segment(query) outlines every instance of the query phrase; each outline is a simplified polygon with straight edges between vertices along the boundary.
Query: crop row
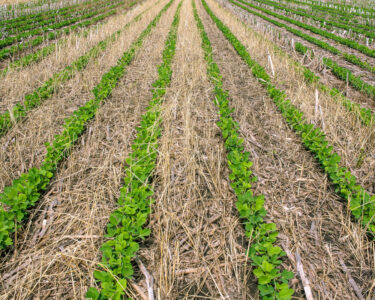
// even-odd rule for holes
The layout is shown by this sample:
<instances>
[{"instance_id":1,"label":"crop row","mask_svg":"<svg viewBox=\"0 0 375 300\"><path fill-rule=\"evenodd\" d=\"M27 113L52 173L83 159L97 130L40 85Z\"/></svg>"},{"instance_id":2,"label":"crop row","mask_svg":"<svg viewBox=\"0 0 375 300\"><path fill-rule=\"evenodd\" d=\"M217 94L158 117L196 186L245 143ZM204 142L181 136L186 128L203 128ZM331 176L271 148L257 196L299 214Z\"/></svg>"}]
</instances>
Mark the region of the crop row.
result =
<instances>
[{"instance_id":1,"label":"crop row","mask_svg":"<svg viewBox=\"0 0 375 300\"><path fill-rule=\"evenodd\" d=\"M130 63L141 46L143 41L149 33L150 29L143 31L140 36L123 55L118 61L116 66L112 67L107 73L103 75L99 84L92 90L94 97L74 112L70 117L65 120L64 128L62 133L55 136L52 143L46 145L47 149L47 154L40 168L31 168L28 172L21 175L20 178L14 180L11 186L5 187L4 191L0 196L0 203L2 204L0 208L0 249L3 249L12 244L11 234L17 230L27 214L27 210L35 205L39 198L42 192L46 190L59 164L63 158L69 155L69 151L84 131L86 127L87 122L94 117L100 105L111 93L124 73L126 68ZM101 43L97 47L98 51L105 43ZM84 64L88 57L79 61ZM66 72L66 77L70 74Z\"/></svg>"},{"instance_id":2,"label":"crop row","mask_svg":"<svg viewBox=\"0 0 375 300\"><path fill-rule=\"evenodd\" d=\"M242 0L237 0L240 2L248 6L256 9L261 11L266 14L270 15L276 18L295 25L304 29L312 32L319 35L335 41L351 48L357 50L366 55L370 57L375 57L375 50L368 47L350 39L344 38L336 35L332 33L301 22L276 13L267 9L249 3Z\"/></svg>"},{"instance_id":3,"label":"crop row","mask_svg":"<svg viewBox=\"0 0 375 300\"><path fill-rule=\"evenodd\" d=\"M327 19L315 16L308 12L304 10L300 9L298 10L289 8L285 5L281 5L277 2L269 0L252 0L262 4L266 4L270 6L284 11L288 13L294 14L308 18L312 19L320 23L320 26L325 27L329 29L328 25L354 32L365 36L371 38L375 38L375 33L364 29L356 28L356 25L351 23L350 24L346 23L332 21Z\"/></svg>"},{"instance_id":4,"label":"crop row","mask_svg":"<svg viewBox=\"0 0 375 300\"><path fill-rule=\"evenodd\" d=\"M49 11L54 10L65 10L63 9L86 3L92 3L98 0L68 0L64 1L58 0L38 0L36 1L21 2L16 3L16 2L0 5L0 19L6 22L10 20L22 20L22 18L27 18L28 16L37 17L44 13L44 14L48 15Z\"/></svg>"},{"instance_id":5,"label":"crop row","mask_svg":"<svg viewBox=\"0 0 375 300\"><path fill-rule=\"evenodd\" d=\"M360 59L355 55L343 52L325 42L318 39L310 36L306 34L283 23L279 22L253 10L252 10L247 7L240 4L239 2L246 4L248 3L241 0L237 0L238 2L232 0L228 0L233 4L252 14L257 16L281 28L283 28L297 36L298 36L309 42L314 44L323 49L328 51L333 54L337 55L341 54L344 59L349 62L369 71L375 74L375 68L368 63Z\"/></svg>"},{"instance_id":6,"label":"crop row","mask_svg":"<svg viewBox=\"0 0 375 300\"><path fill-rule=\"evenodd\" d=\"M356 6L355 3L350 4L335 2L325 2L313 0L305 1L299 0L300 3L304 3L310 5L318 5L322 7L337 8L335 9L344 10L349 10L349 12L352 12L352 10L359 10L368 12L373 13L375 14L375 10L370 7L363 6Z\"/></svg>"},{"instance_id":7,"label":"crop row","mask_svg":"<svg viewBox=\"0 0 375 300\"><path fill-rule=\"evenodd\" d=\"M368 126L373 126L375 123L375 116L372 110L359 106L361 105L352 101L342 94L339 90L335 88L331 88L321 82L320 77L318 76L307 67L302 65L299 61L296 60L282 49L273 43L273 50L278 54L284 56L288 56L293 62L294 68L295 66L295 71L303 77L306 83L307 83L318 90L331 96L334 100L342 105L346 110L355 114L359 118L363 125ZM298 42L295 42L295 49L303 54L307 53L309 49L305 46ZM240 22L244 27L248 29L249 28L244 22ZM256 36L260 37L259 33L253 31Z\"/></svg>"},{"instance_id":8,"label":"crop row","mask_svg":"<svg viewBox=\"0 0 375 300\"><path fill-rule=\"evenodd\" d=\"M360 22L357 18L353 18L353 16L348 16L346 15L344 16L340 14L335 12L331 13L326 11L324 11L324 7L319 10L314 9L309 6L310 10L307 8L303 8L304 11L311 14L311 15L323 17L323 18L337 22L343 23L372 32L375 32L373 31L373 27L368 19L364 20ZM287 1L289 2L283 5L290 6L290 1ZM302 8L301 8L297 6L297 10L302 10Z\"/></svg>"},{"instance_id":9,"label":"crop row","mask_svg":"<svg viewBox=\"0 0 375 300\"><path fill-rule=\"evenodd\" d=\"M106 3L102 0L89 1L91 2L86 2L74 5L66 8L61 11L50 11L44 15L38 16L40 17L26 19L3 25L3 35L8 35L16 34L21 31L31 30L32 29L54 23L58 20L67 19L71 16L72 18L76 14L83 14L89 12L89 9L97 6L101 4ZM22 28L22 30L19 29Z\"/></svg>"},{"instance_id":10,"label":"crop row","mask_svg":"<svg viewBox=\"0 0 375 300\"><path fill-rule=\"evenodd\" d=\"M58 9L56 9L40 12L38 13L25 15L13 18L0 20L0 26L9 27L9 26L14 27L12 26L24 25L27 23L42 21L42 20L47 18L51 15L55 15L59 13L60 12L63 14L72 10L74 10L82 5L86 5L90 3L95 3L99 1L97 0L88 0L88 1L77 3L77 4Z\"/></svg>"},{"instance_id":11,"label":"crop row","mask_svg":"<svg viewBox=\"0 0 375 300\"><path fill-rule=\"evenodd\" d=\"M150 234L150 229L143 228L151 211L152 196L154 193L151 186L150 178L155 167L158 154L158 141L162 131L161 105L172 77L172 61L175 54L180 12L182 1L178 6L169 32L167 37L162 55L163 61L158 67L158 78L152 85L152 98L146 111L142 116L141 124L137 129L137 134L132 144L132 153L125 159L127 166L125 170L124 184L121 189L120 197L117 202L117 209L110 214L106 237L110 239L101 246L102 261L99 267L102 271L94 270L94 276L100 284L101 290L90 287L85 297L92 299L123 299L128 279L132 276L133 272L131 261L139 248L138 241L143 239ZM155 19L146 30L150 31L156 23ZM171 0L170 4L175 0Z\"/></svg>"},{"instance_id":12,"label":"crop row","mask_svg":"<svg viewBox=\"0 0 375 300\"><path fill-rule=\"evenodd\" d=\"M30 41L20 44L16 45L0 50L0 61L10 57L26 49L33 48L41 44L46 40L54 40L58 38L64 34L69 34L73 32L79 28L84 28L96 23L107 18L108 17L117 13L116 8L105 13L93 18L84 21L61 30L57 30L53 32L51 32L47 35L38 37Z\"/></svg>"},{"instance_id":13,"label":"crop row","mask_svg":"<svg viewBox=\"0 0 375 300\"><path fill-rule=\"evenodd\" d=\"M264 70L255 60L251 58L245 47L230 31L225 25L218 26L237 52L248 65L251 69L253 74L266 89L269 95L279 109L286 122L300 137L304 146L312 153L313 153L323 169L335 187L335 191L348 202L348 206L356 220L360 221L366 230L375 234L375 195L371 196L363 187L358 184L355 176L345 167L340 166L341 157L335 152L327 140L323 131L318 127L311 123L305 118L303 113L287 99L285 92L279 89L271 83L270 77Z\"/></svg>"},{"instance_id":14,"label":"crop row","mask_svg":"<svg viewBox=\"0 0 375 300\"><path fill-rule=\"evenodd\" d=\"M98 56L107 49L108 45L115 40L117 36L118 36L132 24L140 19L142 12L130 22L126 24L123 28L115 32L103 40L99 42L83 55L71 64L55 74L34 91L26 95L24 103L19 103L15 105L10 109L1 114L0 115L0 137L4 135L9 129L24 118L25 118L28 112L42 104L47 99L51 98L61 84L75 76L76 73L86 68L90 61ZM134 6L136 2L133 2L130 6Z\"/></svg>"},{"instance_id":15,"label":"crop row","mask_svg":"<svg viewBox=\"0 0 375 300\"><path fill-rule=\"evenodd\" d=\"M38 62L49 55L56 51L56 49L60 46L61 46L67 42L67 39L62 39L55 43L51 43L51 44L33 52L25 55L18 59L14 60L11 62L4 68L0 70L0 78L5 76L8 72L9 70L22 68L27 66L33 63Z\"/></svg>"},{"instance_id":16,"label":"crop row","mask_svg":"<svg viewBox=\"0 0 375 300\"><path fill-rule=\"evenodd\" d=\"M13 27L5 27L3 30L3 36L8 37L13 36L13 38L20 36L23 32L25 38L31 35L32 30L42 30L46 33L46 29L58 29L53 27L53 26L57 24L68 20L74 18L93 12L99 9L116 3L116 1L111 1L109 4L108 1L99 1L93 5L85 6L80 6L64 13L57 12L56 14L52 14L48 17L39 22L35 22L23 24L18 24ZM37 34L41 34L42 32L38 33L35 31ZM27 33L30 35L26 35Z\"/></svg>"},{"instance_id":17,"label":"crop row","mask_svg":"<svg viewBox=\"0 0 375 300\"><path fill-rule=\"evenodd\" d=\"M317 88L321 91L329 94L332 98L343 106L348 111L353 112L361 121L365 126L372 126L375 122L375 115L370 109L362 107L357 103L353 102L345 96L338 90L335 88L330 88L321 82L320 81L320 77L318 76L308 68L304 66L302 66L299 62L295 61L296 69L297 72L301 73L307 83ZM307 53L308 49L307 47L298 42L295 45L295 49L303 54ZM277 46L273 46L275 50L285 56L285 52Z\"/></svg>"},{"instance_id":18,"label":"crop row","mask_svg":"<svg viewBox=\"0 0 375 300\"><path fill-rule=\"evenodd\" d=\"M25 55L8 63L7 67L0 70L0 78L6 75L10 70L15 69L19 69L27 66L33 63L39 62L39 61L56 51L57 48L67 43L67 39L65 38L63 39L59 39L57 43L52 43L33 52ZM90 29L86 29L85 31L80 31L76 33L77 37L80 36L87 38ZM129 4L128 9L132 7L138 2L134 1ZM88 26L91 25L91 22L86 25ZM102 25L105 23L103 21Z\"/></svg>"},{"instance_id":19,"label":"crop row","mask_svg":"<svg viewBox=\"0 0 375 300\"><path fill-rule=\"evenodd\" d=\"M294 291L289 288L288 281L294 277L293 273L286 270L280 271L281 259L285 254L280 247L274 245L278 235L277 229L275 223L266 223L264 219L267 213L264 207L264 195L254 195L252 189L252 183L257 180L251 170L252 163L249 158L249 153L244 151L243 141L240 137L239 128L239 124L233 119L232 114L233 110L230 106L230 102L228 92L224 90L219 68L214 60L213 56L211 43L205 31L204 26L198 15L194 2L193 1L195 18L200 32L204 54L207 65L207 73L211 81L214 85L214 90L215 98L214 102L218 109L220 118L217 124L220 129L225 142L228 166L231 172L229 176L231 186L237 198L236 206L240 217L244 222L247 237L249 237L251 242L249 246L248 254L254 267L253 272L258 280L258 288L263 299L278 299L282 300L291 299ZM223 30L224 34L228 33L222 23L211 11L204 0L202 0L203 5L209 15L219 28Z\"/></svg>"},{"instance_id":20,"label":"crop row","mask_svg":"<svg viewBox=\"0 0 375 300\"><path fill-rule=\"evenodd\" d=\"M304 1L294 0L288 0L288 2L293 3L300 5L307 5L313 10L318 10L323 12L327 14L344 16L344 17L352 20L353 16L357 16L365 18L370 18L374 17L374 12L370 11L369 10L368 12L369 8L354 8L357 10L361 9L362 11L363 12L358 11L354 11L348 12L343 9L339 9L342 8L344 4L339 3L335 3L336 7L338 8L334 8L322 5L322 2L313 2L309 3Z\"/></svg>"},{"instance_id":21,"label":"crop row","mask_svg":"<svg viewBox=\"0 0 375 300\"><path fill-rule=\"evenodd\" d=\"M24 40L31 37L38 35L42 35L48 33L49 35L54 31L59 29L93 17L111 10L124 5L124 0L117 0L117 2L108 6L105 4L100 6L92 12L86 13L82 15L48 26L31 30L32 31L27 31L17 35L13 37L8 37L4 39L0 40L0 49L4 48L13 44ZM31 45L34 41L30 41Z\"/></svg>"},{"instance_id":22,"label":"crop row","mask_svg":"<svg viewBox=\"0 0 375 300\"><path fill-rule=\"evenodd\" d=\"M364 93L371 98L375 99L375 86L369 84L363 81L359 76L355 76L349 69L340 66L330 58L323 57L323 63L327 68L331 70L334 75L339 79L343 81L347 80L350 85L357 90ZM298 42L295 45L295 49L302 54L306 54L309 49L305 46Z\"/></svg>"}]
</instances>

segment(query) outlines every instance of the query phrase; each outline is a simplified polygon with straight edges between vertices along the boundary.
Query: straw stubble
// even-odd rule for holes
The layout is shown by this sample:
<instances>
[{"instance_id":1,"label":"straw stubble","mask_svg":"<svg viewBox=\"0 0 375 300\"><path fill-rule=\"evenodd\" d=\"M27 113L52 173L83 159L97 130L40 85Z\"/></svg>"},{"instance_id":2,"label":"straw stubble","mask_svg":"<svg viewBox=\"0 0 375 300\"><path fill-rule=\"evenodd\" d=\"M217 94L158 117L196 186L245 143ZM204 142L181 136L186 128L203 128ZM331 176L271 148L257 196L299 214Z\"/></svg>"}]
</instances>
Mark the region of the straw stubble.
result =
<instances>
[{"instance_id":1,"label":"straw stubble","mask_svg":"<svg viewBox=\"0 0 375 300\"><path fill-rule=\"evenodd\" d=\"M43 160L46 152L45 143L53 141L54 136L62 131L62 127L65 118L69 117L77 108L85 103L93 97L92 90L100 81L102 76L113 66L131 44L160 10L165 0L160 3L145 13L139 21L133 24L124 32L119 37L99 58L90 62L85 70L79 73L73 78L62 85L59 90L51 99L47 100L38 108L30 112L26 120L15 125L9 133L0 139L0 143L2 147L0 154L0 192L7 185L11 184L12 180L16 178L21 174L28 171L32 167L38 167Z\"/></svg>"},{"instance_id":2,"label":"straw stubble","mask_svg":"<svg viewBox=\"0 0 375 300\"><path fill-rule=\"evenodd\" d=\"M177 6L177 1L163 16L133 62L128 68L125 76L106 103L100 108L96 117L88 126L88 130L82 137L79 144L61 167L48 193L40 200L39 204L33 211L23 231L19 233L16 251L2 258L2 283L0 287L0 299L23 299L27 296L41 298L82 299L88 287L94 284L93 272L101 258L99 249L104 240L105 226L118 198L124 172L124 161L131 150L131 143L135 136L135 128L140 121L141 114L145 111L151 96L150 90L152 82L157 78L156 66L161 62L161 52ZM147 18L146 24L150 21L151 16ZM162 1L161 5L165 5L167 1Z\"/></svg>"},{"instance_id":3,"label":"straw stubble","mask_svg":"<svg viewBox=\"0 0 375 300\"><path fill-rule=\"evenodd\" d=\"M256 192L265 194L267 211L269 220L276 223L280 232L280 245L289 253L287 263L296 271L295 252L299 250L306 274L317 298L331 299L335 298L346 299L354 299L355 295L340 265L339 259L343 258L346 264L352 267L351 272L356 281L365 291L370 288L374 266L373 256L374 248L359 225L352 222L345 206L334 192L328 180L318 167L313 157L301 145L300 139L287 127L272 101L266 95L266 91L257 83L248 67L239 57L208 17L201 6L199 6L209 37L212 41L216 59L223 74L224 86L229 89L238 122L245 141L245 148L249 151L254 162L254 172L258 177ZM242 26L226 16L212 1L207 0L214 13L224 20L233 32L245 34ZM294 280L297 295L304 292L301 284ZM248 38L246 46L258 43ZM280 64L275 58L274 65ZM250 48L250 53L258 56Z\"/></svg>"},{"instance_id":4,"label":"straw stubble","mask_svg":"<svg viewBox=\"0 0 375 300\"><path fill-rule=\"evenodd\" d=\"M152 233L150 240L139 251L140 256L155 279L154 289L158 299L218 299L224 297L231 299L249 299L252 286L250 270L245 253L248 242L236 214L234 203L236 199L229 187L225 152L220 132L215 123L218 119L217 111L213 104L212 86L206 76L206 66L203 56L200 38L192 12L191 1L185 1L183 5L178 38L177 50L173 67L173 78L163 106L163 132L160 142L159 158L154 178L155 198L154 210L150 222ZM143 276L139 275L139 284L143 285L144 281Z\"/></svg>"}]
</instances>

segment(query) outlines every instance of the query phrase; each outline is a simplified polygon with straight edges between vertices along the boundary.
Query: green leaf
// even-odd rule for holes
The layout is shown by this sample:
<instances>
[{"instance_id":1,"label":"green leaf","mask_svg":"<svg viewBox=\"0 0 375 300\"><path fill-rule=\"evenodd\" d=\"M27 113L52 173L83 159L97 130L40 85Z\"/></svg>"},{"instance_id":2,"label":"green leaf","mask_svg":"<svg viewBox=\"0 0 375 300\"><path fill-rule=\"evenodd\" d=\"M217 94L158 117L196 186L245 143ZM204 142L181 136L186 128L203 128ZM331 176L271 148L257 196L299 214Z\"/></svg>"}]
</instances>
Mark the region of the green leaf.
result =
<instances>
[{"instance_id":1,"label":"green leaf","mask_svg":"<svg viewBox=\"0 0 375 300\"><path fill-rule=\"evenodd\" d=\"M257 268L253 270L253 274L258 278L264 275L264 272L261 270L263 269Z\"/></svg>"},{"instance_id":2,"label":"green leaf","mask_svg":"<svg viewBox=\"0 0 375 300\"><path fill-rule=\"evenodd\" d=\"M258 278L259 285L260 284L262 285L270 283L272 279L272 277L268 275L265 275Z\"/></svg>"},{"instance_id":3,"label":"green leaf","mask_svg":"<svg viewBox=\"0 0 375 300\"><path fill-rule=\"evenodd\" d=\"M292 289L286 288L282 290L281 290L278 295L280 300L288 300L292 298L290 297L294 294L294 290Z\"/></svg>"},{"instance_id":4,"label":"green leaf","mask_svg":"<svg viewBox=\"0 0 375 300\"><path fill-rule=\"evenodd\" d=\"M286 270L283 270L281 274L282 278L286 280L290 280L290 279L294 278L294 273L290 271Z\"/></svg>"},{"instance_id":5,"label":"green leaf","mask_svg":"<svg viewBox=\"0 0 375 300\"><path fill-rule=\"evenodd\" d=\"M256 199L255 210L257 211L259 210L263 207L264 203L264 199L262 195L262 197L258 196Z\"/></svg>"},{"instance_id":6,"label":"green leaf","mask_svg":"<svg viewBox=\"0 0 375 300\"><path fill-rule=\"evenodd\" d=\"M97 300L99 299L99 295L100 295L98 290L96 288L90 287L87 292L86 291L85 297L90 299Z\"/></svg>"},{"instance_id":7,"label":"green leaf","mask_svg":"<svg viewBox=\"0 0 375 300\"><path fill-rule=\"evenodd\" d=\"M264 259L261 265L262 270L267 273L269 273L274 269L274 265L265 260Z\"/></svg>"},{"instance_id":8,"label":"green leaf","mask_svg":"<svg viewBox=\"0 0 375 300\"><path fill-rule=\"evenodd\" d=\"M272 246L271 247L267 249L268 254L271 256L277 255L283 250L280 247L276 246L277 247Z\"/></svg>"}]
</instances>

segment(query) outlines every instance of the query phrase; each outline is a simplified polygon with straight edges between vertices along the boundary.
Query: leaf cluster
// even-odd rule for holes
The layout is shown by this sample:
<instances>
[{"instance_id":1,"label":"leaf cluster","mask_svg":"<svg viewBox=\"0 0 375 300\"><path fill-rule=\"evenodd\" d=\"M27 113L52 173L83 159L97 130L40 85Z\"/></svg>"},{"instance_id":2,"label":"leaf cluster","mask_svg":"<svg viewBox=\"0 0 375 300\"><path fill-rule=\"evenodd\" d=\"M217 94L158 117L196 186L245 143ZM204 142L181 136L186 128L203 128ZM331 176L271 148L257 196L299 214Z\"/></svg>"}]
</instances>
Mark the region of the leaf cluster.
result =
<instances>
[{"instance_id":1,"label":"leaf cluster","mask_svg":"<svg viewBox=\"0 0 375 300\"><path fill-rule=\"evenodd\" d=\"M305 118L303 113L287 99L285 92L279 89L272 84L269 76L265 72L263 68L253 59L248 63L250 55L245 48L229 30L209 9L206 3L202 0L205 7L211 17L215 22L224 35L251 69L253 74L267 90L268 94L274 101L288 125L300 136L303 144L315 156L335 187L335 191L348 202L348 206L354 218L360 222L371 234L375 233L375 195L370 195L363 187L358 184L355 176L346 168L340 166L341 157L335 152L327 140L323 131L318 127L311 123Z\"/></svg>"},{"instance_id":2,"label":"leaf cluster","mask_svg":"<svg viewBox=\"0 0 375 300\"><path fill-rule=\"evenodd\" d=\"M98 270L94 271L94 276L102 289L90 287L85 296L91 299L120 299L124 297L128 279L132 276L133 272L131 261L139 248L138 241L143 239L150 234L150 230L144 227L150 214L153 192L150 179L157 161L158 140L161 135L161 105L172 77L172 62L176 49L177 33L180 17L181 2L179 4L167 37L162 55L163 61L158 67L158 79L153 83L152 98L146 112L142 116L141 123L137 130L137 135L131 146L132 152L126 160L127 167L125 171L124 184L121 189L120 197L117 202L118 208L110 214L106 237L110 239L101 246L102 260ZM172 0L162 10L146 30L150 31L162 14L174 2Z\"/></svg>"},{"instance_id":3,"label":"leaf cluster","mask_svg":"<svg viewBox=\"0 0 375 300\"><path fill-rule=\"evenodd\" d=\"M294 277L293 273L286 270L281 271L281 259L285 254L280 247L274 245L278 234L275 223L266 223L264 219L267 213L264 207L264 195L254 195L252 189L252 182L258 180L253 175L251 169L252 163L249 158L249 153L244 150L243 141L239 136L239 125L232 117L233 109L230 108L230 103L228 92L224 90L219 68L213 58L211 43L205 31L204 26L198 15L194 2L194 14L202 39L202 47L204 51L204 55L207 65L207 72L209 77L214 85L215 103L219 110L220 119L217 125L221 130L227 153L228 166L231 172L229 176L230 184L234 191L237 197L236 205L241 219L243 220L246 234L250 239L251 243L248 253L254 267L253 272L258 280L258 288L263 300L274 299L284 300L291 299L294 292L288 285L289 280ZM243 59L254 67L253 71L258 73L268 80L268 76L263 68L255 65L246 49L230 31L212 12L204 0L202 0L203 5L209 15L223 33L230 41L237 52L242 54Z\"/></svg>"},{"instance_id":4,"label":"leaf cluster","mask_svg":"<svg viewBox=\"0 0 375 300\"><path fill-rule=\"evenodd\" d=\"M28 172L21 175L18 179L14 180L11 186L6 187L0 197L0 203L2 204L0 208L0 249L4 249L8 246L12 244L11 234L17 230L26 216L29 208L33 207L40 197L41 193L46 190L52 178L56 171L58 165L64 158L68 156L71 149L85 129L88 121L94 117L101 103L110 96L111 92L125 72L127 67L133 59L138 50L141 46L144 39L149 33L154 25L153 21L144 31L142 35L137 39L118 61L107 73L103 75L101 81L93 90L94 98L88 101L65 120L62 133L55 136L52 144L46 143L47 153L45 159L39 168L32 168ZM62 74L54 75L47 84L43 85L39 93L34 93L25 101L25 105L20 109L20 113L37 105L54 89L54 79L65 80L70 76L73 69L83 68L88 62L89 57L100 50L104 50L110 40L115 38L119 31L117 31L108 39L104 42L101 42L87 53L90 55L80 57L73 65L63 70Z\"/></svg>"}]
</instances>

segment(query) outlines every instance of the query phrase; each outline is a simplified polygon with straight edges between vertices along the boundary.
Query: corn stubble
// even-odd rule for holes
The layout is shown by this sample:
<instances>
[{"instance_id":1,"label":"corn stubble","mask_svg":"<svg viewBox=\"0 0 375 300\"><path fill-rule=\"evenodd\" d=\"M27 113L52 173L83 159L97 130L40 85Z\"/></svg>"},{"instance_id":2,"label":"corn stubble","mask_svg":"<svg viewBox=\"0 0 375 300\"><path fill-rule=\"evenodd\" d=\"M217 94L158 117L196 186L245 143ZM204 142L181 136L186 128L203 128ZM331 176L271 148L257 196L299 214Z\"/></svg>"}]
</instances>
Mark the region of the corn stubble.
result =
<instances>
[{"instance_id":1,"label":"corn stubble","mask_svg":"<svg viewBox=\"0 0 375 300\"><path fill-rule=\"evenodd\" d=\"M372 65L363 63L363 55L352 51L372 52L361 46L355 35L344 34L342 38L321 32L338 22L332 10L332 20L316 32L341 41L341 45L319 64L313 61L323 57L314 47L331 44L326 39L311 45L302 40L307 31L302 31L292 48L280 43L296 31L290 30L284 38L259 15L255 17L235 3L247 4L243 1L207 0L128 1L129 6L93 26L60 39L54 47L45 43L46 54L29 49L30 60L25 64L3 62L0 85L0 116L6 115L6 129L0 132L0 267L0 299L264 299L372 299L374 292L375 177L373 99L368 86ZM19 15L19 24L32 24L31 14L47 10L45 0L10 6L5 24L12 24L10 14ZM62 2L50 0L50 9L81 5L85 2ZM370 9L353 8L353 18L372 17ZM316 66L329 63L332 71L320 72ZM23 105L28 109L19 116L13 109ZM358 68L365 68L366 78L358 77ZM7 46L17 38L4 39L0 44ZM293 0L293 9L300 8L302 0ZM352 53L344 66L342 53ZM367 25L358 23L358 31L365 30ZM252 10L259 1L248 1ZM36 104L28 108L30 96ZM352 21L338 27L354 26ZM266 1L269 6L279 1Z\"/></svg>"}]
</instances>

